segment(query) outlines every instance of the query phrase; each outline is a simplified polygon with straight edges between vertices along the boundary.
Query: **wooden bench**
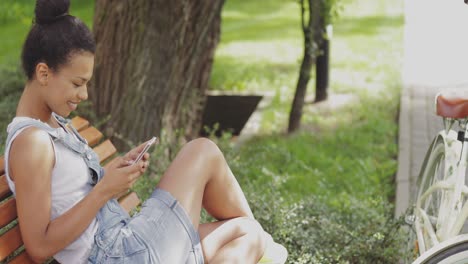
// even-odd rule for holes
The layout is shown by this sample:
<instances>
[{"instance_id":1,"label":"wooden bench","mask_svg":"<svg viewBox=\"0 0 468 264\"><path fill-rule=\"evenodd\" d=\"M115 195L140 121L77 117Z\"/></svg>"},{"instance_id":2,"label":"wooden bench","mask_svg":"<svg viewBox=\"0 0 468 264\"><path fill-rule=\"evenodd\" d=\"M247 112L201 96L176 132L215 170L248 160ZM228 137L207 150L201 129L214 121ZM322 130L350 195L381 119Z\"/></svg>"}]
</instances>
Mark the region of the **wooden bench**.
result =
<instances>
[{"instance_id":1,"label":"wooden bench","mask_svg":"<svg viewBox=\"0 0 468 264\"><path fill-rule=\"evenodd\" d=\"M18 223L17 222L16 201L8 187L5 175L4 157L2 155L0 158L0 243L0 263L34 263L25 251ZM99 156L102 165L111 159L117 151L113 144L108 140L102 140L103 134L94 127L90 126L88 121L80 117L76 117L71 120L73 125L88 142L89 144ZM118 198L122 207L129 212L138 206L141 202L135 192L130 192Z\"/></svg>"}]
</instances>

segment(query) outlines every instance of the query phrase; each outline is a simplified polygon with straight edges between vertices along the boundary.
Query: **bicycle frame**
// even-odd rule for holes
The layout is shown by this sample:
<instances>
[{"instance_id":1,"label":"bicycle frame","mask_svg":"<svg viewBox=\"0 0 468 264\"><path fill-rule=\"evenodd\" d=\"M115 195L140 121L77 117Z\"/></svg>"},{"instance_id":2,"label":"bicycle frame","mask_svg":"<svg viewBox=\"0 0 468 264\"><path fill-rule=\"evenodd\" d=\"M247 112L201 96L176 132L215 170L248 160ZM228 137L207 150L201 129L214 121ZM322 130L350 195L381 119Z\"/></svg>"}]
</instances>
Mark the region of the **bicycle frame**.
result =
<instances>
[{"instance_id":1,"label":"bicycle frame","mask_svg":"<svg viewBox=\"0 0 468 264\"><path fill-rule=\"evenodd\" d=\"M444 164L444 179L432 185L420 196L416 202L415 215L416 216L415 227L420 254L422 254L432 246L424 244L423 234L428 234L433 246L442 242L459 234L465 221L468 217L468 203L463 203L464 199L468 194L468 188L465 184L465 174L467 165L468 149L468 144L465 144L457 139L458 133L451 129L454 120L444 120L446 129L440 132L432 143L429 151L432 152L438 143L443 142L445 157L443 160ZM441 192L440 202L437 217L429 216L422 206L424 203L433 193L439 191ZM422 167L426 170L431 169L429 166L433 164L435 160L431 160L432 154L428 159L426 159ZM465 135L468 136L466 122L465 118L461 123L461 127L465 131ZM434 223L437 228L436 232L433 227ZM424 170L420 173L426 173Z\"/></svg>"}]
</instances>

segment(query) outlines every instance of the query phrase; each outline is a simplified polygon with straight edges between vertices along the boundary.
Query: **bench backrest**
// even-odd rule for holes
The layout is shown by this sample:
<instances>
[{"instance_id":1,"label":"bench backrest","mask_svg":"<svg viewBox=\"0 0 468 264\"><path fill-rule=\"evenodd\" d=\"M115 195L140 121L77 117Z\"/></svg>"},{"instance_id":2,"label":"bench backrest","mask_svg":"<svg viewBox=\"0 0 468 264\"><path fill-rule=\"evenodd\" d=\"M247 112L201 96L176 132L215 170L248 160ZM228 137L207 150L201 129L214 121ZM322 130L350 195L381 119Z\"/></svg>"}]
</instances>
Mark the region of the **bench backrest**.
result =
<instances>
[{"instance_id":1,"label":"bench backrest","mask_svg":"<svg viewBox=\"0 0 468 264\"><path fill-rule=\"evenodd\" d=\"M5 175L4 157L0 156L0 263L34 263L25 251L18 223L17 222L16 201L8 187ZM98 155L102 165L110 160L117 151L113 144L108 140L102 140L103 134L94 127L89 125L88 121L80 117L76 117L72 119L72 124L87 141ZM130 192L119 197L119 201L122 207L129 212L141 203L135 192Z\"/></svg>"}]
</instances>

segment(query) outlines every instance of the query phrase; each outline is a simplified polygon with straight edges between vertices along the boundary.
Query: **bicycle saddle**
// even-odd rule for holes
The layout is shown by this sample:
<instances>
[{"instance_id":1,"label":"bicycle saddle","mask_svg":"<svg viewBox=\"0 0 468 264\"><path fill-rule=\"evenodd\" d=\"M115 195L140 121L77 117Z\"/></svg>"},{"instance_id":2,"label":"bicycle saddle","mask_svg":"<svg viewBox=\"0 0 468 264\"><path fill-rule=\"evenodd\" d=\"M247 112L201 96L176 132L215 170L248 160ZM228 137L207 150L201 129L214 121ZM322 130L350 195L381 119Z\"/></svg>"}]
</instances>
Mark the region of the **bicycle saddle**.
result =
<instances>
[{"instance_id":1,"label":"bicycle saddle","mask_svg":"<svg viewBox=\"0 0 468 264\"><path fill-rule=\"evenodd\" d=\"M448 118L468 118L468 90L463 90L461 91L455 91L445 92L439 93L436 97L436 111L437 115Z\"/></svg>"}]
</instances>

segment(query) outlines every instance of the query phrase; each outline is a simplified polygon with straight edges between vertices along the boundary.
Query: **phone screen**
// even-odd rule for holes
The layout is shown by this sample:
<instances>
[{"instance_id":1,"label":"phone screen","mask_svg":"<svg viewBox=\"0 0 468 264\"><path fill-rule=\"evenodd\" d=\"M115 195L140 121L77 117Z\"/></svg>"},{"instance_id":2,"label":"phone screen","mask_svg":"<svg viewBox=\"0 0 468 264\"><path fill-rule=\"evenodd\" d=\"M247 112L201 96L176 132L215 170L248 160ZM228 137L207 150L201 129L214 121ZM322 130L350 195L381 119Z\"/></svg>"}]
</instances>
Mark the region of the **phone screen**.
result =
<instances>
[{"instance_id":1,"label":"phone screen","mask_svg":"<svg viewBox=\"0 0 468 264\"><path fill-rule=\"evenodd\" d=\"M154 138L151 138L145 146L143 150L140 152L138 156L133 163L134 164L138 162L142 159L144 155L149 149L158 139L157 137L152 137Z\"/></svg>"}]
</instances>

